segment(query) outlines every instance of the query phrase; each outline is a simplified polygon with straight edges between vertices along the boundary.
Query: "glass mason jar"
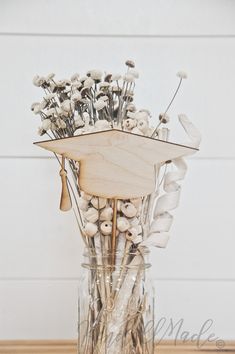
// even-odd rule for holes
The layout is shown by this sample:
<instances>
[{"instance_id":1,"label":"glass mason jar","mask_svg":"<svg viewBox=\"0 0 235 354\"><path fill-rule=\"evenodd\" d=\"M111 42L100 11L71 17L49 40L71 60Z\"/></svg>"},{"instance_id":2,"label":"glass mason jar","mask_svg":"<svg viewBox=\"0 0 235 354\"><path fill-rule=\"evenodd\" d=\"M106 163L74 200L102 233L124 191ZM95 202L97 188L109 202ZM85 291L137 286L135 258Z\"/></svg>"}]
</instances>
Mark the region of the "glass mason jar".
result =
<instances>
[{"instance_id":1,"label":"glass mason jar","mask_svg":"<svg viewBox=\"0 0 235 354\"><path fill-rule=\"evenodd\" d=\"M84 269L82 277L80 281L79 291L78 346L78 353L83 354L154 354L154 289L151 281L148 276L148 270L151 265L148 262L148 253L146 249L141 251L139 250L122 254L118 252L114 254L92 254L92 250L87 249L84 254L84 261L82 265Z\"/></svg>"}]
</instances>

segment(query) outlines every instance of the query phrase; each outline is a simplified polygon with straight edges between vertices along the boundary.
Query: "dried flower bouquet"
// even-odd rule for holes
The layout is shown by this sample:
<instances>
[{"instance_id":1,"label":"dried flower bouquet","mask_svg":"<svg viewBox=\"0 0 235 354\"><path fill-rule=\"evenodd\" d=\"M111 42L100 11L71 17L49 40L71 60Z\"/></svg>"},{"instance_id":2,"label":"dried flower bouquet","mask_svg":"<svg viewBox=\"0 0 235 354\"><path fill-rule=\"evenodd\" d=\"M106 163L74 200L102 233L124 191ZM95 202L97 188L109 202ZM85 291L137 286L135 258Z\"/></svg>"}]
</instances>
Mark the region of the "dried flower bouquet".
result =
<instances>
[{"instance_id":1,"label":"dried flower bouquet","mask_svg":"<svg viewBox=\"0 0 235 354\"><path fill-rule=\"evenodd\" d=\"M52 149L61 167L62 190L60 208L65 211L73 208L86 248L87 266L90 270L88 290L89 304L84 316L85 322L80 329L80 349L83 354L94 353L152 353L151 341L144 325L144 313L148 307L146 293L140 286L145 274L144 268L147 264L145 260L146 251L149 246L166 247L173 218L171 211L178 206L181 186L178 182L184 178L187 167L182 156L162 162L155 170L155 188L150 194L125 198L113 198L98 194L94 195L82 190L79 180L81 169L78 160L62 154L62 158ZM33 104L31 108L34 113L40 116L42 123L39 129L39 135L46 135L52 140L62 139L85 135L92 133L116 130L167 142L169 138L169 130L167 126L169 119L168 112L186 74L182 72L178 72L179 82L177 88L166 110L159 115L159 124L155 127L150 126L150 112L146 109L137 110L133 102L135 83L139 76L133 61L126 61L127 70L124 75L106 73L104 76L100 70L89 70L84 78L75 73L70 80L55 80L55 75L51 74L46 77L35 76L33 83L44 90L43 100ZM181 114L178 119L190 138L189 147L198 148L201 136L186 116ZM70 169L69 177L65 168L66 160ZM98 139L95 133L92 138ZM115 335L115 340L110 340Z\"/></svg>"}]
</instances>

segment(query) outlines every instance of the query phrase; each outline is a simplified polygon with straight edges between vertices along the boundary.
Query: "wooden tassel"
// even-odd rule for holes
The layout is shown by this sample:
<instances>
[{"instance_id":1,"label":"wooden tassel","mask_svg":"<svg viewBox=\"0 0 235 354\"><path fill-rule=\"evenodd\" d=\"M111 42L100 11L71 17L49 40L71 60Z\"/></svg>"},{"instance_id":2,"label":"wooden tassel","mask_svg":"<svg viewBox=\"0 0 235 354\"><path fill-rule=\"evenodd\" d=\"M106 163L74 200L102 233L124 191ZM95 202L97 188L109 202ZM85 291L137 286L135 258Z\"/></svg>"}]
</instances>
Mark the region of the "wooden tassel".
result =
<instances>
[{"instance_id":1,"label":"wooden tassel","mask_svg":"<svg viewBox=\"0 0 235 354\"><path fill-rule=\"evenodd\" d=\"M62 168L60 171L61 180L62 184L61 198L60 203L60 210L64 211L68 211L72 208L72 204L70 195L68 187L67 178L67 172L65 169L65 159L63 155L62 158Z\"/></svg>"}]
</instances>

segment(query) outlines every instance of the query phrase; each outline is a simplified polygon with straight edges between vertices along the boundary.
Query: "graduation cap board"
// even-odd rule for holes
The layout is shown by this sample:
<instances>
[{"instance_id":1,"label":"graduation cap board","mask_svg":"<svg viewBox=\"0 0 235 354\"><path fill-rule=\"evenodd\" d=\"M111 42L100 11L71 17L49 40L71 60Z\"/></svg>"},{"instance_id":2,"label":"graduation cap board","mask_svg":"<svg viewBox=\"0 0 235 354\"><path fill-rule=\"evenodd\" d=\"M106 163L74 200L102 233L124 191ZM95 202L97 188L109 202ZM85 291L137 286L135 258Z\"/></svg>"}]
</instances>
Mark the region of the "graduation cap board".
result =
<instances>
[{"instance_id":1,"label":"graduation cap board","mask_svg":"<svg viewBox=\"0 0 235 354\"><path fill-rule=\"evenodd\" d=\"M72 159L79 162L79 184L82 190L89 194L108 198L121 199L135 198L145 196L153 192L155 188L155 171L164 163L169 160L192 154L197 151L197 149L131 133L115 129L89 133L73 137L37 142L35 144L45 149L60 155L64 158Z\"/></svg>"}]
</instances>

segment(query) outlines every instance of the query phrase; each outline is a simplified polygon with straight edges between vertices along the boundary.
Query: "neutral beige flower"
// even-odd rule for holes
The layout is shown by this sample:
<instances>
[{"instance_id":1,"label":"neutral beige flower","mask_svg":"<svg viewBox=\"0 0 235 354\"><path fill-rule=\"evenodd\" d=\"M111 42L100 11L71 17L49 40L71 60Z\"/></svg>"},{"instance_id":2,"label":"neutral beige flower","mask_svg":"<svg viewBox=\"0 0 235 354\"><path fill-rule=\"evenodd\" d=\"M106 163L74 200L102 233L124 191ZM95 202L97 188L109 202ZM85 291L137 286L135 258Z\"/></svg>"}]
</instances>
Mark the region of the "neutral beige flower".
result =
<instances>
[{"instance_id":1,"label":"neutral beige flower","mask_svg":"<svg viewBox=\"0 0 235 354\"><path fill-rule=\"evenodd\" d=\"M43 130L47 131L48 130L51 128L51 120L49 119L44 119L42 122L42 126Z\"/></svg>"},{"instance_id":2,"label":"neutral beige flower","mask_svg":"<svg viewBox=\"0 0 235 354\"><path fill-rule=\"evenodd\" d=\"M135 67L135 65L134 61L130 60L127 60L125 63L128 67L133 68Z\"/></svg>"},{"instance_id":3,"label":"neutral beige flower","mask_svg":"<svg viewBox=\"0 0 235 354\"><path fill-rule=\"evenodd\" d=\"M61 105L61 108L66 112L71 112L74 108L74 102L68 99L64 101L63 101Z\"/></svg>"},{"instance_id":4,"label":"neutral beige flower","mask_svg":"<svg viewBox=\"0 0 235 354\"><path fill-rule=\"evenodd\" d=\"M177 74L177 76L181 79L187 79L187 73L183 71L179 71Z\"/></svg>"},{"instance_id":5,"label":"neutral beige flower","mask_svg":"<svg viewBox=\"0 0 235 354\"><path fill-rule=\"evenodd\" d=\"M123 120L123 126L124 130L130 131L131 130L135 127L136 127L137 123L138 122L134 119L130 118Z\"/></svg>"},{"instance_id":6,"label":"neutral beige flower","mask_svg":"<svg viewBox=\"0 0 235 354\"><path fill-rule=\"evenodd\" d=\"M77 102L81 100L82 97L81 96L80 92L77 92L71 95L71 99L73 102Z\"/></svg>"},{"instance_id":7,"label":"neutral beige flower","mask_svg":"<svg viewBox=\"0 0 235 354\"><path fill-rule=\"evenodd\" d=\"M94 107L97 111L101 110L105 107L107 106L107 102L104 101L100 99L98 100L94 103Z\"/></svg>"},{"instance_id":8,"label":"neutral beige flower","mask_svg":"<svg viewBox=\"0 0 235 354\"><path fill-rule=\"evenodd\" d=\"M89 77L84 81L84 87L87 88L91 88L94 84L95 83L93 79Z\"/></svg>"},{"instance_id":9,"label":"neutral beige flower","mask_svg":"<svg viewBox=\"0 0 235 354\"><path fill-rule=\"evenodd\" d=\"M110 123L106 120L101 119L103 120L98 120L95 122L95 126L96 130L104 130L109 129L111 128Z\"/></svg>"},{"instance_id":10,"label":"neutral beige flower","mask_svg":"<svg viewBox=\"0 0 235 354\"><path fill-rule=\"evenodd\" d=\"M170 117L165 113L161 113L159 116L159 120L164 124L168 123L170 119Z\"/></svg>"},{"instance_id":11,"label":"neutral beige flower","mask_svg":"<svg viewBox=\"0 0 235 354\"><path fill-rule=\"evenodd\" d=\"M75 125L76 128L83 127L85 124L81 116L79 115L80 116L76 116L74 121Z\"/></svg>"},{"instance_id":12,"label":"neutral beige flower","mask_svg":"<svg viewBox=\"0 0 235 354\"><path fill-rule=\"evenodd\" d=\"M123 76L123 81L130 83L135 81L135 77L131 74L128 73Z\"/></svg>"},{"instance_id":13,"label":"neutral beige flower","mask_svg":"<svg viewBox=\"0 0 235 354\"><path fill-rule=\"evenodd\" d=\"M89 71L90 76L93 80L97 81L101 81L103 73L101 72L103 71L97 70L93 70Z\"/></svg>"},{"instance_id":14,"label":"neutral beige flower","mask_svg":"<svg viewBox=\"0 0 235 354\"><path fill-rule=\"evenodd\" d=\"M79 81L79 75L80 74L76 73L71 76L71 80L72 82L77 81Z\"/></svg>"},{"instance_id":15,"label":"neutral beige flower","mask_svg":"<svg viewBox=\"0 0 235 354\"><path fill-rule=\"evenodd\" d=\"M62 120L64 119L58 118L56 119L56 123L59 129L66 129L66 127L67 127L65 122Z\"/></svg>"},{"instance_id":16,"label":"neutral beige flower","mask_svg":"<svg viewBox=\"0 0 235 354\"><path fill-rule=\"evenodd\" d=\"M121 79L123 77L119 74L112 74L111 79L113 81L117 81Z\"/></svg>"},{"instance_id":17,"label":"neutral beige flower","mask_svg":"<svg viewBox=\"0 0 235 354\"><path fill-rule=\"evenodd\" d=\"M128 72L128 74L132 74L130 75L135 76L133 77L137 79L138 77L139 79L139 75L138 71L134 70L135 69L130 69Z\"/></svg>"}]
</instances>

